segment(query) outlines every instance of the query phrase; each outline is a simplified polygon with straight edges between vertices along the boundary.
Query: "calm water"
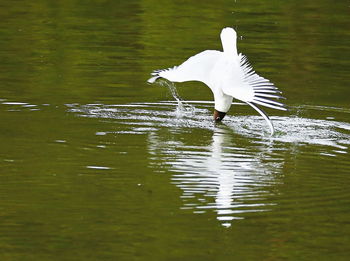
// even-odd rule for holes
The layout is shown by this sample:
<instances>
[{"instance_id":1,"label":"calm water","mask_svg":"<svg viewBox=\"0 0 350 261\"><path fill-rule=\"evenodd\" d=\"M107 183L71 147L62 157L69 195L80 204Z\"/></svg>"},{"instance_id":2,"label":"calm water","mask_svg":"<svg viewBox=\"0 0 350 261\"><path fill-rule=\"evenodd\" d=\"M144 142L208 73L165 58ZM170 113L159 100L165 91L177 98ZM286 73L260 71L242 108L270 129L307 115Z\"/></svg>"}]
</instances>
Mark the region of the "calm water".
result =
<instances>
[{"instance_id":1,"label":"calm water","mask_svg":"<svg viewBox=\"0 0 350 261\"><path fill-rule=\"evenodd\" d=\"M118 1L19 1L0 1L0 253L0 260L348 260L350 253L350 109L349 102L350 36L349 1L268 1L248 0L191 1L185 2L140 0ZM212 123L212 98L210 89L199 83L165 84L150 85L146 82L152 70L176 65L192 55L206 49L220 49L219 32L225 26L236 27L239 36L238 49L247 55L257 72L274 82L286 96L290 112L267 111L275 124L276 132L271 138L267 124L248 106L235 103L221 125Z\"/></svg>"}]
</instances>

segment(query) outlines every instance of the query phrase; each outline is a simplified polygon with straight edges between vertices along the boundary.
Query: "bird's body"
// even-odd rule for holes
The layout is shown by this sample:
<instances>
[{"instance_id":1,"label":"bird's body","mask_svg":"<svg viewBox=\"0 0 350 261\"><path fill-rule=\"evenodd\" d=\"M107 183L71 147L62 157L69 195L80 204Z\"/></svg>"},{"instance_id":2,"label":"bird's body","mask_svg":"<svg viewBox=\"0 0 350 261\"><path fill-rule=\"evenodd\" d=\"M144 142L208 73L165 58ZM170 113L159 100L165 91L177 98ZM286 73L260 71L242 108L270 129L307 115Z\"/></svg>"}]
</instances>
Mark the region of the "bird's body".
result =
<instances>
[{"instance_id":1,"label":"bird's body","mask_svg":"<svg viewBox=\"0 0 350 261\"><path fill-rule=\"evenodd\" d=\"M233 98L240 100L250 105L262 115L267 121L273 134L274 131L273 126L267 115L256 106L259 105L281 110L287 110L282 103L270 99L272 98L277 99L284 98L279 95L281 92L268 80L255 73L244 55L237 53L236 42L236 32L231 28L224 28L220 34L223 47L223 52L214 50L207 50L191 57L180 65L172 68L161 70L157 70L152 73L153 77L148 80L149 83L153 83L159 78L164 78L173 82L198 81L205 83L213 92L215 104L214 117L215 121L221 121L230 108L232 103Z\"/></svg>"}]
</instances>

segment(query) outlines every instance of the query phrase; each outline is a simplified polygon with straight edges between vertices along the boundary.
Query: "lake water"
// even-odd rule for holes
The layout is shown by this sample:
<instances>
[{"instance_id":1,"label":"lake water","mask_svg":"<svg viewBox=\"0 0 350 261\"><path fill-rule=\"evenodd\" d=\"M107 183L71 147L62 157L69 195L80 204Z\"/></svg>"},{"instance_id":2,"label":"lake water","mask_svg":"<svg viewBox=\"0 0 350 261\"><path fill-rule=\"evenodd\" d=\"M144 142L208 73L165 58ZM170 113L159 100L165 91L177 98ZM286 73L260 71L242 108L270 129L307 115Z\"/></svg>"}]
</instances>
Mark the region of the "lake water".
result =
<instances>
[{"instance_id":1,"label":"lake water","mask_svg":"<svg viewBox=\"0 0 350 261\"><path fill-rule=\"evenodd\" d=\"M349 75L350 63L350 1L259 1L255 0L177 1L130 0L126 1L0 1L0 3L0 224L0 260L348 260L350 252L350 105ZM276 84L283 92L290 110L286 113L267 109L277 132L271 137L265 121L251 108L235 101L221 125L212 121L213 104L210 89L198 82L175 84L146 84L152 70L178 65L190 56L206 49L222 50L219 35L222 27L233 26L238 32L238 50L247 55L256 71Z\"/></svg>"}]
</instances>

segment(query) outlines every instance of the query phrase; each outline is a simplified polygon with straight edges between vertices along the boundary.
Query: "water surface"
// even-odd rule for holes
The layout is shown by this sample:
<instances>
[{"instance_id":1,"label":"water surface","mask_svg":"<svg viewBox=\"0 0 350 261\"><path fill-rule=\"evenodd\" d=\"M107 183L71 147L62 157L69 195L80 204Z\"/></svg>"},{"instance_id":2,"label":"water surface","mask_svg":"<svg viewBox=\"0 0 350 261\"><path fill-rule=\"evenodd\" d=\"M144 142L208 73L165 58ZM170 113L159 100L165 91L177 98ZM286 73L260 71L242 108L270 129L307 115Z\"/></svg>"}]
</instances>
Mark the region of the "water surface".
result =
<instances>
[{"instance_id":1,"label":"water surface","mask_svg":"<svg viewBox=\"0 0 350 261\"><path fill-rule=\"evenodd\" d=\"M0 181L0 260L323 260L347 260L350 253L350 195L349 191L350 179L350 118L348 78L349 66L349 5L347 1L304 1L302 5L291 1L228 1L175 3L168 1L133 0L129 1L94 1L83 3L73 1L0 3L0 84ZM210 89L199 83L183 83L169 89L169 85L150 85L146 82L152 70L177 65L190 56L206 49L220 49L219 33L224 26L234 26L239 34L238 49L247 56L257 72L275 83L287 98L288 112L268 111L277 132L271 137L265 121L251 108L236 101L222 123L216 125L212 120L213 103Z\"/></svg>"}]
</instances>

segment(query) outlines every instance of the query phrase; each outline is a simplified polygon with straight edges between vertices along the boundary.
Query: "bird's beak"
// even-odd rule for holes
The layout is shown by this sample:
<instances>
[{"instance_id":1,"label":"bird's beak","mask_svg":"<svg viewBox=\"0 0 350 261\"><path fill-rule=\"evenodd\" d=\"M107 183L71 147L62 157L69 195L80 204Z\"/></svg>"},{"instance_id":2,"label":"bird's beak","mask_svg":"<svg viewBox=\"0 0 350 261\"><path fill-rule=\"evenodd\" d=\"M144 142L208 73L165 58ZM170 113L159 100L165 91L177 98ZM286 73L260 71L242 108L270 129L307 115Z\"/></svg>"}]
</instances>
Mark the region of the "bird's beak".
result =
<instances>
[{"instance_id":1,"label":"bird's beak","mask_svg":"<svg viewBox=\"0 0 350 261\"><path fill-rule=\"evenodd\" d=\"M216 111L218 110L214 109L214 120L217 122L219 122L225 117L226 113L224 112Z\"/></svg>"}]
</instances>

